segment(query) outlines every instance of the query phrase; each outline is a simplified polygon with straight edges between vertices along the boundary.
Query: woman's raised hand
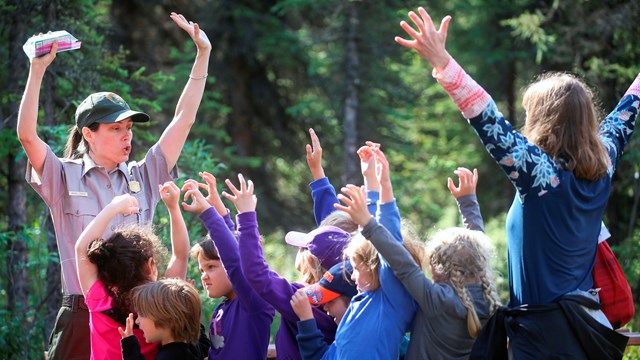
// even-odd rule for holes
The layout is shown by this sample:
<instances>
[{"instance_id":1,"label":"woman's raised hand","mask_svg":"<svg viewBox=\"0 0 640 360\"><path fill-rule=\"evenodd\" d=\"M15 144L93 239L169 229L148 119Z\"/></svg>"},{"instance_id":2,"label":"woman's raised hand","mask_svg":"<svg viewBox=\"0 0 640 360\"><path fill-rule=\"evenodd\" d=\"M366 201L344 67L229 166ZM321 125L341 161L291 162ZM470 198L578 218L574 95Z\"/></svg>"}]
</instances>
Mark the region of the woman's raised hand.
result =
<instances>
[{"instance_id":1,"label":"woman's raised hand","mask_svg":"<svg viewBox=\"0 0 640 360\"><path fill-rule=\"evenodd\" d=\"M401 45L414 50L422 57L431 63L434 68L443 69L447 64L451 57L446 50L446 40L448 27L451 17L447 16L443 18L439 29L436 29L431 18L424 8L419 8L420 17L415 12L411 11L407 13L417 28L417 31L405 21L401 21L400 25L413 40L409 40L399 37L395 37L395 41Z\"/></svg>"},{"instance_id":2,"label":"woman's raised hand","mask_svg":"<svg viewBox=\"0 0 640 360\"><path fill-rule=\"evenodd\" d=\"M206 51L210 51L212 47L210 42L205 32L201 29L200 29L198 24L187 20L183 15L172 12L170 18L181 28L188 33L194 42L199 51L203 50Z\"/></svg>"}]
</instances>

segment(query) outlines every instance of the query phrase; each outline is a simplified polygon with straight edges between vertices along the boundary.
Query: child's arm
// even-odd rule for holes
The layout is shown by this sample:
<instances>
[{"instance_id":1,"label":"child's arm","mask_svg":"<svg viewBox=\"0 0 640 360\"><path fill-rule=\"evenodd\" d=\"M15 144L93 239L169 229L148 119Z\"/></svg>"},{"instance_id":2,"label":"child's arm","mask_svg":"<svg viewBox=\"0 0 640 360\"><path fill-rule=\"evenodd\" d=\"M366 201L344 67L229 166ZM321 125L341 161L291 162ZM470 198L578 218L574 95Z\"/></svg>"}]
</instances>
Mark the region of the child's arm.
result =
<instances>
[{"instance_id":1,"label":"child's arm","mask_svg":"<svg viewBox=\"0 0 640 360\"><path fill-rule=\"evenodd\" d=\"M183 203L185 210L199 215L217 249L223 265L241 306L249 313L263 311L270 306L257 295L246 279L241 268L238 243L233 233L228 227L220 213L222 211L227 212L221 201L216 189L216 181L214 176L208 173L201 173L206 184L209 195L206 199L198 188L197 182L189 180L184 184L189 186L184 198L191 198L191 204ZM245 193L241 195L249 199L241 202L241 208L248 212L251 207L255 208L255 199L253 195L253 187L251 183L249 187L244 187ZM211 206L218 201L221 202L216 206Z\"/></svg>"},{"instance_id":2,"label":"child's arm","mask_svg":"<svg viewBox=\"0 0 640 360\"><path fill-rule=\"evenodd\" d=\"M298 317L300 321L308 320L313 318L312 309L311 304L310 304L304 288L301 288L296 291L291 298L290 303L294 311Z\"/></svg>"},{"instance_id":3,"label":"child's arm","mask_svg":"<svg viewBox=\"0 0 640 360\"><path fill-rule=\"evenodd\" d=\"M400 214L394 196L390 175L390 167L385 155L377 145L374 149L376 164L376 176L380 185L380 201L378 207L378 212L376 215L376 220L390 232L395 237L397 241L402 242L401 223Z\"/></svg>"},{"instance_id":4,"label":"child's arm","mask_svg":"<svg viewBox=\"0 0 640 360\"><path fill-rule=\"evenodd\" d=\"M262 298L273 306L281 315L283 319L293 322L299 320L290 304L290 300L295 291L302 286L298 284L293 284L270 269L264 257L260 239L255 211L240 211L246 208L242 205L250 199L235 199L240 192L227 178L225 182L234 195L223 192L223 196L235 203L238 208L237 221L240 259L244 275L251 286ZM319 327L323 329L331 329L335 332L335 323L327 314L318 309L313 309L314 315L318 320ZM247 188L243 176L239 173L240 188ZM249 186L253 187L251 181Z\"/></svg>"},{"instance_id":5,"label":"child's arm","mask_svg":"<svg viewBox=\"0 0 640 360\"><path fill-rule=\"evenodd\" d=\"M361 172L363 176L365 191L380 191L380 185L376 173L375 148L380 145L371 142L367 142L368 145L362 146L358 149L357 154L360 158Z\"/></svg>"},{"instance_id":6,"label":"child's arm","mask_svg":"<svg viewBox=\"0 0 640 360\"><path fill-rule=\"evenodd\" d=\"M165 156L167 163L169 169L173 168L179 157L190 130L196 118L196 114L202 99L205 87L208 70L208 66L211 49L211 44L205 32L199 28L198 24L186 20L182 14L171 13L170 17L179 27L189 34L196 46L197 51L191 73L176 106L175 113L172 121L163 132L158 143Z\"/></svg>"},{"instance_id":7,"label":"child's arm","mask_svg":"<svg viewBox=\"0 0 640 360\"><path fill-rule=\"evenodd\" d=\"M118 327L121 337L121 344L122 354L123 360L143 360L145 359L141 352L140 344L135 336L133 336L133 327L134 321L132 312L130 313L126 320L126 329L124 330L120 327Z\"/></svg>"},{"instance_id":8,"label":"child's arm","mask_svg":"<svg viewBox=\"0 0 640 360\"><path fill-rule=\"evenodd\" d=\"M300 319L297 323L298 331L296 338L302 359L304 360L313 359L321 359L329 347L325 341L323 336L318 328L312 313L312 309L304 289L298 289L291 298L290 303L295 312Z\"/></svg>"},{"instance_id":9,"label":"child's arm","mask_svg":"<svg viewBox=\"0 0 640 360\"><path fill-rule=\"evenodd\" d=\"M388 265L397 279L420 307L421 309L429 314L437 314L439 306L438 299L445 299L449 297L438 296L439 292L444 288L436 288L433 283L425 274L415 261L407 249L390 234L387 229L374 221L372 221L363 228L362 233L376 248L380 255ZM390 297L403 301L404 299L399 296L401 292L393 289L395 283L384 273L386 267L381 261L380 276L381 287Z\"/></svg>"},{"instance_id":10,"label":"child's arm","mask_svg":"<svg viewBox=\"0 0 640 360\"><path fill-rule=\"evenodd\" d=\"M309 185L311 189L311 193L314 204L314 215L318 226L329 214L335 210L333 205L339 202L336 193L335 189L330 183L325 174L322 164L322 148L318 137L314 130L310 127L309 132L311 139L311 145L306 144L306 157L308 165L314 179Z\"/></svg>"},{"instance_id":11,"label":"child's arm","mask_svg":"<svg viewBox=\"0 0 640 360\"><path fill-rule=\"evenodd\" d=\"M322 164L322 148L318 137L312 127L309 131L312 143L311 145L307 144L306 147L306 158L309 168L314 180L318 180L325 177L325 173Z\"/></svg>"},{"instance_id":12,"label":"child's arm","mask_svg":"<svg viewBox=\"0 0 640 360\"><path fill-rule=\"evenodd\" d=\"M187 179L181 191L186 191L190 189L195 189L199 188L207 190L207 195L205 198L208 204L213 207L220 216L222 216L228 228L233 232L235 231L235 224L231 219L229 211L225 206L222 201L217 190L217 180L213 175L207 172L199 172L199 174L205 181L205 183L200 183L193 179Z\"/></svg>"},{"instance_id":13,"label":"child's arm","mask_svg":"<svg viewBox=\"0 0 640 360\"><path fill-rule=\"evenodd\" d=\"M179 206L180 190L173 182L167 182L159 186L161 197L169 212L171 232L172 255L165 273L165 278L174 278L185 279L187 271L188 257L190 244L188 231Z\"/></svg>"},{"instance_id":14,"label":"child's arm","mask_svg":"<svg viewBox=\"0 0 640 360\"><path fill-rule=\"evenodd\" d=\"M471 172L468 168L460 167L453 172L459 177L459 184L457 188L452 179L448 177L448 181L447 185L451 193L457 201L459 210L461 214L465 228L484 232L483 221L476 195L476 189L478 178L478 173L476 168Z\"/></svg>"},{"instance_id":15,"label":"child's arm","mask_svg":"<svg viewBox=\"0 0 640 360\"><path fill-rule=\"evenodd\" d=\"M83 231L75 245L76 257L76 264L78 276L83 293L85 295L98 278L98 271L97 266L88 259L88 247L91 242L102 237L109 224L114 217L119 214L133 214L139 211L137 199L129 194L125 194L114 197L110 203L103 209L98 214Z\"/></svg>"},{"instance_id":16,"label":"child's arm","mask_svg":"<svg viewBox=\"0 0 640 360\"><path fill-rule=\"evenodd\" d=\"M419 279L425 278L424 274L404 247L385 227L378 223L368 212L366 206L366 196L363 189L353 185L348 185L342 189L342 194L338 195L341 201L346 205L335 206L340 210L347 212L352 218L362 229L362 235L374 244L381 256L379 272L379 277L381 288L394 303L401 309L408 310L413 300L408 305L402 295L403 289L398 280L402 281L402 279L395 279L391 273L389 268L394 269L401 266L410 274L411 279L419 275ZM386 244L385 248L378 248L379 244Z\"/></svg>"},{"instance_id":17,"label":"child's arm","mask_svg":"<svg viewBox=\"0 0 640 360\"><path fill-rule=\"evenodd\" d=\"M213 206L216 210L223 218L227 226L232 233L235 232L235 223L232 221L230 212L223 203L217 190L217 181L215 177L211 174L207 172L200 172L200 176L205 180L204 188L208 190L207 202ZM203 184L199 184L201 188Z\"/></svg>"},{"instance_id":18,"label":"child's arm","mask_svg":"<svg viewBox=\"0 0 640 360\"><path fill-rule=\"evenodd\" d=\"M346 205L336 204L335 208L343 211L349 214L354 222L362 228L372 220L373 216L369 213L366 201L366 191L363 187L359 187L350 184L342 188L343 193L338 195L339 200Z\"/></svg>"},{"instance_id":19,"label":"child's arm","mask_svg":"<svg viewBox=\"0 0 640 360\"><path fill-rule=\"evenodd\" d=\"M380 186L379 181L376 175L376 166L374 149L380 146L379 144L367 141L365 146L360 147L357 152L358 157L360 158L361 172L363 176L365 190L367 194L367 200L369 211L373 216L378 212L378 203L380 199Z\"/></svg>"}]
</instances>

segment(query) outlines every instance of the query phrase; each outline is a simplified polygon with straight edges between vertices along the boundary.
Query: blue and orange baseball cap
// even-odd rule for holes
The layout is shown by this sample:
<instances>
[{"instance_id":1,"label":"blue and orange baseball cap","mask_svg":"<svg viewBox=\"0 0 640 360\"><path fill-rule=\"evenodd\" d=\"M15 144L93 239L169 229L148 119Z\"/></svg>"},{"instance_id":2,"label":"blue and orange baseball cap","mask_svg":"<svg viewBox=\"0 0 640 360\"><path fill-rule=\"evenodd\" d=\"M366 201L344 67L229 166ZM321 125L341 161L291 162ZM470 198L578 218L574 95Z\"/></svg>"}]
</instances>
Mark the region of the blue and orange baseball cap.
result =
<instances>
[{"instance_id":1,"label":"blue and orange baseball cap","mask_svg":"<svg viewBox=\"0 0 640 360\"><path fill-rule=\"evenodd\" d=\"M358 292L355 284L351 280L352 267L349 261L345 261L337 264L324 273L323 277L318 283L310 285L304 288L309 301L313 305L321 305L331 301L341 296L353 297Z\"/></svg>"}]
</instances>

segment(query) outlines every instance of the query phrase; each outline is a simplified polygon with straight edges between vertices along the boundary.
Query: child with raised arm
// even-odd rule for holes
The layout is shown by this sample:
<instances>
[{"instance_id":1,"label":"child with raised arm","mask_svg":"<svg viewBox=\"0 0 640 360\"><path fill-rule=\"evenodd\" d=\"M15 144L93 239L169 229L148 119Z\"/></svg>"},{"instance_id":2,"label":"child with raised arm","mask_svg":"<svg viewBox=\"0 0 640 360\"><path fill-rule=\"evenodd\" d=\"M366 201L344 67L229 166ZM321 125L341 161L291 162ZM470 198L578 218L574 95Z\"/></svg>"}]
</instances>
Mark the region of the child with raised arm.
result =
<instances>
[{"instance_id":1,"label":"child with raised arm","mask_svg":"<svg viewBox=\"0 0 640 360\"><path fill-rule=\"evenodd\" d=\"M133 312L127 317L125 330L118 328L121 335L122 355L123 360L143 360L138 339L134 335L133 331L134 323L142 330L147 343L159 343L155 360L170 360L174 359L189 360L201 360L205 358L210 345L210 342L200 322L201 307L199 295L192 285L181 279L163 279L158 281L154 281L135 287L131 292L131 304L137 315L135 321Z\"/></svg>"},{"instance_id":2,"label":"child with raised arm","mask_svg":"<svg viewBox=\"0 0 640 360\"><path fill-rule=\"evenodd\" d=\"M458 177L459 181L457 187L451 178L447 178L447 186L451 194L456 200L460 214L462 215L462 220L466 229L480 231L484 232L484 226L476 194L476 187L478 180L478 172L476 168L472 171L463 167L458 167L454 172Z\"/></svg>"},{"instance_id":3,"label":"child with raised arm","mask_svg":"<svg viewBox=\"0 0 640 360\"><path fill-rule=\"evenodd\" d=\"M270 328L275 312L272 306L260 297L251 286L244 275L241 266L238 242L233 233L234 226L228 211L222 202L216 188L216 178L208 172L201 172L200 176L205 180L206 185L191 179L187 180L183 188L187 190L184 197L191 200L190 204L183 203L184 210L199 215L209 233L208 237L193 247L192 256L197 260L203 286L211 298L225 298L212 313L210 329L211 346L208 350L208 359L266 359L270 335ZM256 201L253 195L253 185L250 181L247 189L242 189L238 196L231 198L239 213L255 212ZM206 188L208 194L206 199L198 187ZM245 233L244 236L258 235L256 233Z\"/></svg>"},{"instance_id":4,"label":"child with raised arm","mask_svg":"<svg viewBox=\"0 0 640 360\"><path fill-rule=\"evenodd\" d=\"M130 291L135 287L157 279L158 275L157 265L162 262L162 255L167 252L150 227L145 227L135 224L126 225L116 229L110 237L106 239L101 237L112 219L119 214L126 216L138 216L138 202L135 197L126 194L116 196L83 231L75 246L77 260L77 273L90 315L90 323L91 359L113 359L121 357L120 337L117 330L126 325L126 319L131 311ZM172 259L165 273L166 278L184 278L186 273L186 263L188 256L189 241L184 222L179 212L178 202L180 191L174 183L168 182L158 188L163 200L173 214L171 218L172 236ZM146 359L153 359L157 351L157 345L146 343L139 328L133 330L141 345L142 353Z\"/></svg>"},{"instance_id":5,"label":"child with raised arm","mask_svg":"<svg viewBox=\"0 0 640 360\"><path fill-rule=\"evenodd\" d=\"M446 16L437 30L426 10L419 8L420 15L413 12L408 13L418 30L403 21L400 25L412 39L395 38L398 43L415 51L433 66L433 74L468 120L488 152L500 166L517 191L507 217L507 241L510 299L509 308L500 309L475 342L472 357L492 359L507 357L507 336L512 356L518 359L536 359L568 354L576 358L622 358L628 338L615 332L599 308L597 291L591 291L593 284L592 272L603 215L611 189L611 179L624 147L633 132L640 105L640 75L636 78L614 110L599 124L591 90L577 77L563 73L547 73L528 87L523 96L523 106L527 113L523 133L517 132L498 110L490 95L468 75L446 50L447 30L452 17Z\"/></svg>"},{"instance_id":6,"label":"child with raised arm","mask_svg":"<svg viewBox=\"0 0 640 360\"><path fill-rule=\"evenodd\" d=\"M301 359L296 340L298 318L291 306L290 301L291 297L297 290L309 284L305 283L290 282L270 269L264 258L258 230L255 210L247 211L239 211L237 218L238 233L241 265L245 276L253 288L264 300L272 305L281 315L280 325L277 332L275 341L278 357L284 359ZM342 247L333 245L334 241L346 244L350 238L349 234L339 229L332 227L328 228L316 235L327 238L317 242L317 252L319 263L329 268L339 262ZM238 174L239 187L234 186L227 178L226 183L232 194L223 192L223 196L234 202L239 200L256 202L252 185L248 186L243 176ZM319 308L313 308L313 314L327 344L333 342L336 329L336 325L332 318ZM310 272L315 270L306 266L301 268L301 277L308 277ZM323 276L321 272L313 278L319 279Z\"/></svg>"},{"instance_id":7,"label":"child with raised arm","mask_svg":"<svg viewBox=\"0 0 640 360\"><path fill-rule=\"evenodd\" d=\"M339 326L335 340L325 354L325 358L348 359L360 357L382 359L393 359L398 358L404 334L408 331L418 306L390 269L385 259L381 257L367 238L374 236L388 236L399 244L403 241L400 232L400 218L393 194L389 177L382 176L377 179L380 189L380 199L377 212L381 221L385 222L391 230L379 224L368 210L366 189L348 185L343 191L352 188L357 188L361 197L357 203L352 201L341 193L339 199L347 205L334 205L337 209L347 212L356 224L362 227L361 233L354 237L344 252L349 259L353 268L352 278L355 282L360 293L353 298ZM381 208L389 208L384 213Z\"/></svg>"},{"instance_id":8,"label":"child with raised arm","mask_svg":"<svg viewBox=\"0 0 640 360\"><path fill-rule=\"evenodd\" d=\"M357 294L355 283L351 281L352 267L348 260L335 265L325 273L319 282L297 290L292 297L290 303L295 312L300 319L297 324L299 333L296 337L302 358L306 360L320 359L326 355L330 359L333 355L329 354L325 355L328 350L335 351L335 347L331 348L324 340L317 326L312 313L312 306L322 306L329 316L333 316L335 323L339 325L348 307L353 296Z\"/></svg>"},{"instance_id":9,"label":"child with raised arm","mask_svg":"<svg viewBox=\"0 0 640 360\"><path fill-rule=\"evenodd\" d=\"M385 259L398 278L416 301L420 307L413 324L412 334L406 359L464 359L468 357L478 332L499 304L494 285L491 264L492 247L488 238L482 233L483 225L475 193L478 176L476 169L472 172L465 168L458 168L454 172L459 178L459 186L455 185L452 179L448 178L448 188L457 201L467 229L459 228L448 228L440 231L428 242L425 261L430 266L432 279L428 278L406 249L396 242L384 237L372 237L371 242ZM389 165L384 161L380 161L380 166L384 167Z\"/></svg>"},{"instance_id":10,"label":"child with raised arm","mask_svg":"<svg viewBox=\"0 0 640 360\"><path fill-rule=\"evenodd\" d=\"M360 293L353 297L349 307L343 317L337 332L335 341L326 354L332 359L374 358L379 359L395 359L399 357L400 345L404 335L409 329L417 308L415 302L392 272L384 258L380 256L371 243L367 239L378 236L387 236L393 241L402 243L383 226L378 224L367 208L366 191L353 185L347 185L343 192L351 188L357 188L361 197L356 204L341 194L341 200L348 206L338 205L336 207L348 212L354 221L363 228L360 234L356 235L345 250L345 254L349 259L353 268L352 279L356 284Z\"/></svg>"},{"instance_id":11,"label":"child with raised arm","mask_svg":"<svg viewBox=\"0 0 640 360\"><path fill-rule=\"evenodd\" d=\"M314 181L309 184L314 205L314 215L318 226L329 225L338 227L350 233L354 233L358 230L357 226L347 214L341 211L336 210L334 205L339 203L335 189L331 184L325 174L322 164L322 147L318 136L312 127L309 131L311 143L306 145L306 160ZM375 178L375 161L369 146L363 146L357 152L361 160L361 167L368 196L371 214L375 214L376 210L377 202L379 198L379 188L376 181L370 181Z\"/></svg>"}]
</instances>

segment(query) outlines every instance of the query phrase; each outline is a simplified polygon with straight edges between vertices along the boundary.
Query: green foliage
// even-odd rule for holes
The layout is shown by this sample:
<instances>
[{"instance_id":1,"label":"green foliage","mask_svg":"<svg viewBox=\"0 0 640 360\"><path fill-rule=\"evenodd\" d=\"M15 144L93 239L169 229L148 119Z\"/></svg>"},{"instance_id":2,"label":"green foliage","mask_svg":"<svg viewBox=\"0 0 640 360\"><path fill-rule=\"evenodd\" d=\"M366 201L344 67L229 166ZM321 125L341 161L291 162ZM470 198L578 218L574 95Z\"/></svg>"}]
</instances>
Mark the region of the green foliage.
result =
<instances>
[{"instance_id":1,"label":"green foliage","mask_svg":"<svg viewBox=\"0 0 640 360\"><path fill-rule=\"evenodd\" d=\"M511 19L503 20L500 24L513 28L513 38L527 40L534 44L536 48L536 63L540 64L543 56L555 42L556 36L547 34L542 26L545 20L545 17L540 10L537 10L533 13L526 11L517 17Z\"/></svg>"},{"instance_id":2,"label":"green foliage","mask_svg":"<svg viewBox=\"0 0 640 360\"><path fill-rule=\"evenodd\" d=\"M46 281L33 281L27 284L27 303L16 302L14 310L7 308L7 284L10 275L4 266L0 274L0 340L0 348L3 354L3 358L9 359L18 358L41 358L43 350L49 335L44 332L44 320L42 314L42 308L48 298ZM21 241L27 246L27 263L15 263L14 272L24 269L33 279L46 279L46 270L49 263L58 263L57 254L52 254L47 251L46 243L38 227L31 227L25 226L23 231L5 231L0 234L0 248L9 249L9 244ZM4 253L8 255L10 250Z\"/></svg>"}]
</instances>

